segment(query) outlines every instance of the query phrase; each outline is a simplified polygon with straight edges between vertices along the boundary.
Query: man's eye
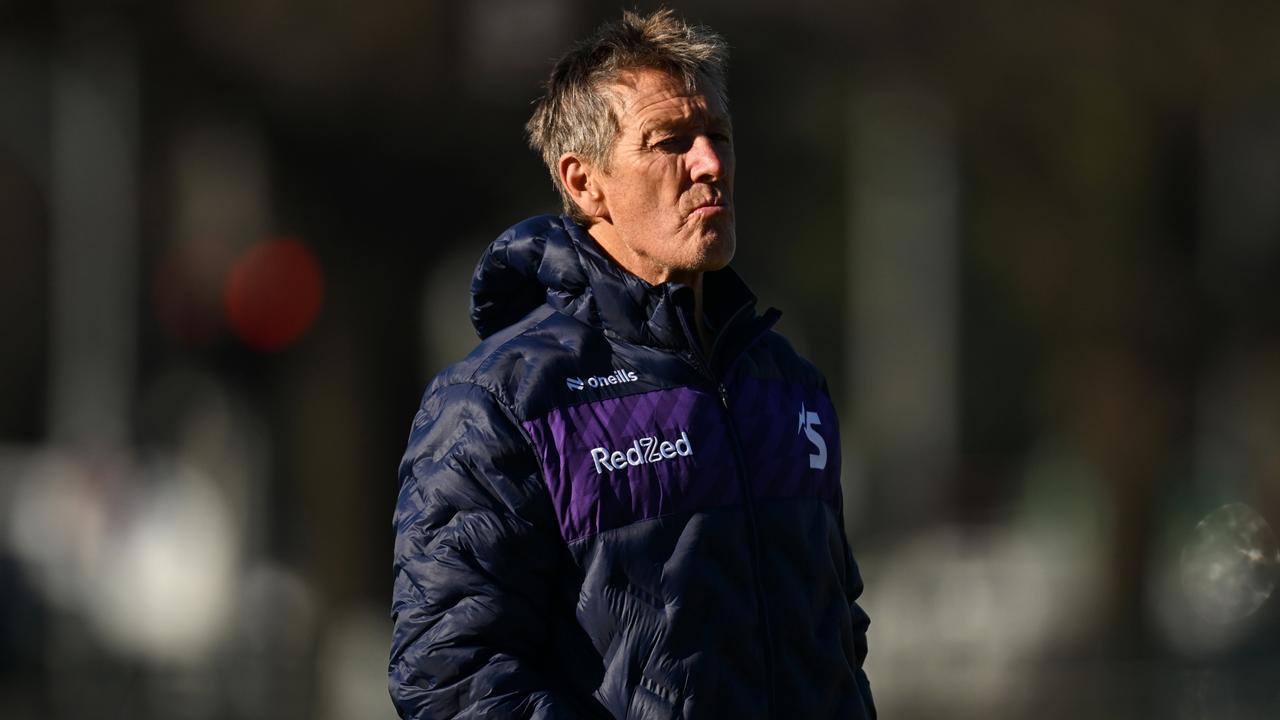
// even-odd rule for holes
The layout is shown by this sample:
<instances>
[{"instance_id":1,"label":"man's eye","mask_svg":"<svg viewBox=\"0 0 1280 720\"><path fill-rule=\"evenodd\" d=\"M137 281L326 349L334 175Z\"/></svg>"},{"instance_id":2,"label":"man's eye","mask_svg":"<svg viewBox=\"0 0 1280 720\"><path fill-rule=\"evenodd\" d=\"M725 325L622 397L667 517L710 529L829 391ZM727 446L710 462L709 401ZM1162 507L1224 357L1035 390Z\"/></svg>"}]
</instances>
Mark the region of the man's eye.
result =
<instances>
[{"instance_id":1,"label":"man's eye","mask_svg":"<svg viewBox=\"0 0 1280 720\"><path fill-rule=\"evenodd\" d=\"M659 139L653 143L653 148L667 152L682 152L687 149L691 143L687 137L678 135Z\"/></svg>"}]
</instances>

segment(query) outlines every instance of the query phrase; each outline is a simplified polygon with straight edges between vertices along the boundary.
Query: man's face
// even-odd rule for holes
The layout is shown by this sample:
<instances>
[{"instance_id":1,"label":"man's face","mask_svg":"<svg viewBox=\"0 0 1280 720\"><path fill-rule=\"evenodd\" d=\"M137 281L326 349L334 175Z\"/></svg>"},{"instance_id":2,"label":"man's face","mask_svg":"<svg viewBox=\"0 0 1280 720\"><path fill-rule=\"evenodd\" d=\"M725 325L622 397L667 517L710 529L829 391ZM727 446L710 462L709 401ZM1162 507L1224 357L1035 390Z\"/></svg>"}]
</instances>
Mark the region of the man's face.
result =
<instances>
[{"instance_id":1,"label":"man's face","mask_svg":"<svg viewBox=\"0 0 1280 720\"><path fill-rule=\"evenodd\" d=\"M630 257L615 257L629 270L651 283L673 280L690 283L698 273L722 268L731 260L735 247L734 212L732 203L734 156L728 110L714 93L689 92L684 83L658 70L641 70L625 74L619 84L611 86L619 127L608 169L596 177L603 190L607 215L620 247L610 250Z\"/></svg>"}]
</instances>

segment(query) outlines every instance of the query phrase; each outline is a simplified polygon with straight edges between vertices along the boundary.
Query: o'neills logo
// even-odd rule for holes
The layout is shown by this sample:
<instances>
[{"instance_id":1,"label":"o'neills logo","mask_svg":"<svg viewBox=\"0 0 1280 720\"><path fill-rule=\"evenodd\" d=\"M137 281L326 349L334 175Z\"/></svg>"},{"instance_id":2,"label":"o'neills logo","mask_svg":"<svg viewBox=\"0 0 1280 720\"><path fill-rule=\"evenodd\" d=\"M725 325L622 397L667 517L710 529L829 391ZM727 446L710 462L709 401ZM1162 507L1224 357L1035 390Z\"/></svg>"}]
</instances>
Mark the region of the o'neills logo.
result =
<instances>
[{"instance_id":1,"label":"o'neills logo","mask_svg":"<svg viewBox=\"0 0 1280 720\"><path fill-rule=\"evenodd\" d=\"M595 388L637 381L639 376L634 371L615 369L612 374L604 376L595 376L584 379L576 377L570 377L566 379L566 385L573 390L581 390L587 387Z\"/></svg>"},{"instance_id":2,"label":"o'neills logo","mask_svg":"<svg viewBox=\"0 0 1280 720\"><path fill-rule=\"evenodd\" d=\"M617 471L625 468L660 462L674 458L691 456L693 452L687 432L681 430L680 439L674 441L660 440L654 436L636 439L631 447L625 450L611 451L601 446L590 450L596 472L600 474L606 471Z\"/></svg>"}]
</instances>

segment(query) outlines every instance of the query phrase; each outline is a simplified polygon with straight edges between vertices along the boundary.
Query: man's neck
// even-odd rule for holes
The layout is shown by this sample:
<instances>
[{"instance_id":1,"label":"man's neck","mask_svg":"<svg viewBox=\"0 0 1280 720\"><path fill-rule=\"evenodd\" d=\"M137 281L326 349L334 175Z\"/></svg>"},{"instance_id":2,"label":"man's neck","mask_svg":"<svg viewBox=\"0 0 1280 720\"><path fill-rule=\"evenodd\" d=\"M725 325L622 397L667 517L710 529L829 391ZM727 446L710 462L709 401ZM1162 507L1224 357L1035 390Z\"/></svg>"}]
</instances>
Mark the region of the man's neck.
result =
<instances>
[{"instance_id":1,"label":"man's neck","mask_svg":"<svg viewBox=\"0 0 1280 720\"><path fill-rule=\"evenodd\" d=\"M606 222L596 222L586 229L588 233L613 261L628 272L654 286L669 282L675 282L688 286L694 294L694 318L696 339L704 353L710 353L713 336L704 318L702 271L683 271L655 266L629 248L617 235L612 226Z\"/></svg>"}]
</instances>

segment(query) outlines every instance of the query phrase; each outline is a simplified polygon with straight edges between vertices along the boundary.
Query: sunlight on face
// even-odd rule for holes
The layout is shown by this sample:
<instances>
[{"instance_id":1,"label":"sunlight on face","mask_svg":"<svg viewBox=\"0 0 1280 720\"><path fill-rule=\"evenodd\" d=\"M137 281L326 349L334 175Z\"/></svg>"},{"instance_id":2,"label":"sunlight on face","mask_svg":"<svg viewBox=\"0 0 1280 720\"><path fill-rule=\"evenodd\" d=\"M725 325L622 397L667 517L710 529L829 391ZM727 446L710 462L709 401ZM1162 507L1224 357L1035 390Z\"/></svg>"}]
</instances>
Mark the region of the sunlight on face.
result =
<instances>
[{"instance_id":1,"label":"sunlight on face","mask_svg":"<svg viewBox=\"0 0 1280 720\"><path fill-rule=\"evenodd\" d=\"M672 280L688 283L699 273L722 268L732 259L735 246L733 195L734 154L728 110L714 93L690 92L681 81L661 71L647 69L628 73L610 90L620 126L608 168L597 177L604 194L605 218L612 236L607 248L624 267L652 284Z\"/></svg>"}]
</instances>

